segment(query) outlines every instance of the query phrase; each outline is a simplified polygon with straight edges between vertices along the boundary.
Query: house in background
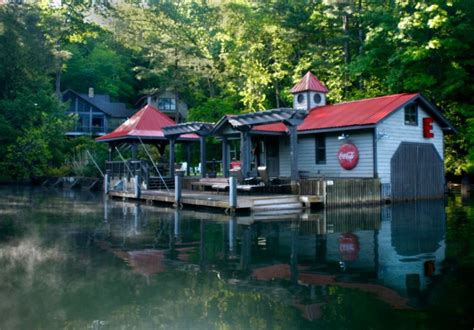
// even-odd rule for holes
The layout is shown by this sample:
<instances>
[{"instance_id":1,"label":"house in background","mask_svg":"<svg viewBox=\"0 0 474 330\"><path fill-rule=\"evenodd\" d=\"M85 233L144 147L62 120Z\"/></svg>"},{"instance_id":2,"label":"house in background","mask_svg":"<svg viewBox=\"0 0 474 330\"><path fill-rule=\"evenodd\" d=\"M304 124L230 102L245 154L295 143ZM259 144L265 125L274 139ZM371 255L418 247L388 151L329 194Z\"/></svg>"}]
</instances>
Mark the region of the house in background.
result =
<instances>
[{"instance_id":1,"label":"house in background","mask_svg":"<svg viewBox=\"0 0 474 330\"><path fill-rule=\"evenodd\" d=\"M111 102L109 95L99 94L95 94L93 88L90 88L88 94L79 93L70 89L66 90L62 95L62 101L69 103L68 114L75 114L77 117L76 125L65 135L72 136L88 135L101 136L112 131L135 113L137 110L127 109L125 103Z\"/></svg>"},{"instance_id":2,"label":"house in background","mask_svg":"<svg viewBox=\"0 0 474 330\"><path fill-rule=\"evenodd\" d=\"M148 97L147 103L159 109L163 113L170 117L177 123L185 121L187 117L188 113L188 108L187 104L180 100L178 96L175 92L169 91L165 91Z\"/></svg>"}]
</instances>

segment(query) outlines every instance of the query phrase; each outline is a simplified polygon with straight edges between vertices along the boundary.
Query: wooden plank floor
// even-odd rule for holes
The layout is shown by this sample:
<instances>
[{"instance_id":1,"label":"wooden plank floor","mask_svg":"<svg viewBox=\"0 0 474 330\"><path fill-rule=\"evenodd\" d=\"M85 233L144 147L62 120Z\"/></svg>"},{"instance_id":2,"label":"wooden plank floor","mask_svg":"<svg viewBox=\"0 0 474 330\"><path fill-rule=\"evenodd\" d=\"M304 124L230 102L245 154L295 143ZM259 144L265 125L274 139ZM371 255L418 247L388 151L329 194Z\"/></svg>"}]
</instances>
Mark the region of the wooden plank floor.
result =
<instances>
[{"instance_id":1,"label":"wooden plank floor","mask_svg":"<svg viewBox=\"0 0 474 330\"><path fill-rule=\"evenodd\" d=\"M293 195L260 194L258 195L238 195L237 202L237 210L256 208L285 208L285 205L293 208L297 207L296 203L307 203L308 199L312 202L322 202L322 198L315 196L302 198L301 196ZM229 198L227 194L223 193L208 192L187 190L183 190L181 201L183 205L191 206L210 207L224 209L229 208ZM154 190L144 190L141 194L140 200L161 202L168 203L175 203L174 191ZM131 199L135 199L135 195L131 192L116 191L112 191L108 194L113 197Z\"/></svg>"}]
</instances>

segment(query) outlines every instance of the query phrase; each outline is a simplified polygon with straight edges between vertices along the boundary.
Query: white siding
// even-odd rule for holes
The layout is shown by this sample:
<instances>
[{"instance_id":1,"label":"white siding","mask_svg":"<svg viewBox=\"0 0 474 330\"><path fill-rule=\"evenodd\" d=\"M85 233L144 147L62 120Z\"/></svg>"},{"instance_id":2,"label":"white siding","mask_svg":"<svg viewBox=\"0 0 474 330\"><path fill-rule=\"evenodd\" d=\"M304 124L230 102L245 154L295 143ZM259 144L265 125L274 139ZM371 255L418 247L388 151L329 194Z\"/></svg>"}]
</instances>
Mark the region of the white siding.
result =
<instances>
[{"instance_id":1,"label":"white siding","mask_svg":"<svg viewBox=\"0 0 474 330\"><path fill-rule=\"evenodd\" d=\"M312 91L308 92L304 92L300 93L294 95L293 100L293 108L298 109L307 109L308 97L309 94L309 109L311 109L316 106L321 106L326 105L326 94L324 93L319 93ZM314 94L319 94L321 97L321 102L317 104L314 101ZM300 94L304 95L304 100L302 103L298 103L297 100L298 95L300 95Z\"/></svg>"},{"instance_id":2,"label":"white siding","mask_svg":"<svg viewBox=\"0 0 474 330\"><path fill-rule=\"evenodd\" d=\"M433 128L434 138L423 138L423 126L422 122L424 117L430 117L422 108L418 107L418 126L405 125L404 109L402 108L380 122L377 126L377 132L380 137L377 142L377 171L382 183L390 183L391 171L391 158L398 148L401 142L432 143L438 152L442 160L444 160L443 131L437 122L433 122Z\"/></svg>"},{"instance_id":3,"label":"white siding","mask_svg":"<svg viewBox=\"0 0 474 330\"><path fill-rule=\"evenodd\" d=\"M359 151L359 163L353 170L346 170L341 167L337 158L337 153L341 145L348 142L344 140L337 140L340 133L326 134L326 164L316 164L315 151L315 135L299 135L298 148L298 165L300 171L307 171L313 175L319 174L331 177L373 177L373 136L371 131L361 131L359 132L353 131L349 133L349 141L356 145ZM280 159L280 176L290 176L290 160L289 137L280 138L280 147L279 151Z\"/></svg>"}]
</instances>

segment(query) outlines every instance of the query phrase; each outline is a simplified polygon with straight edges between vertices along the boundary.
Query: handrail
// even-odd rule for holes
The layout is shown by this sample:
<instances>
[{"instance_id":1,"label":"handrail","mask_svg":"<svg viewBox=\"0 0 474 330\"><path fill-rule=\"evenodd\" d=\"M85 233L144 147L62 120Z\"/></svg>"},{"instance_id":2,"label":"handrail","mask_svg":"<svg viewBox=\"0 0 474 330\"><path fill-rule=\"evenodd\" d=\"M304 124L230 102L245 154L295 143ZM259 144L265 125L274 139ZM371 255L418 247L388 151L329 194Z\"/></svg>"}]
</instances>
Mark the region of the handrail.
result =
<instances>
[{"instance_id":1,"label":"handrail","mask_svg":"<svg viewBox=\"0 0 474 330\"><path fill-rule=\"evenodd\" d=\"M165 181L152 158L142 140L140 137L138 137L140 142L142 145L146 153L150 160L151 160L152 164L157 172L167 191L168 193L169 191L169 189Z\"/></svg>"},{"instance_id":2,"label":"handrail","mask_svg":"<svg viewBox=\"0 0 474 330\"><path fill-rule=\"evenodd\" d=\"M88 155L92 161L93 163L99 171L102 176L103 177L104 177L104 173L103 172L96 162L94 158L91 154L89 150L86 147L86 151Z\"/></svg>"},{"instance_id":3,"label":"handrail","mask_svg":"<svg viewBox=\"0 0 474 330\"><path fill-rule=\"evenodd\" d=\"M127 162L124 158L116 146L115 149L118 153L120 158L121 158L124 163L125 166L129 172L132 177L134 176L134 174L131 170L127 164Z\"/></svg>"}]
</instances>

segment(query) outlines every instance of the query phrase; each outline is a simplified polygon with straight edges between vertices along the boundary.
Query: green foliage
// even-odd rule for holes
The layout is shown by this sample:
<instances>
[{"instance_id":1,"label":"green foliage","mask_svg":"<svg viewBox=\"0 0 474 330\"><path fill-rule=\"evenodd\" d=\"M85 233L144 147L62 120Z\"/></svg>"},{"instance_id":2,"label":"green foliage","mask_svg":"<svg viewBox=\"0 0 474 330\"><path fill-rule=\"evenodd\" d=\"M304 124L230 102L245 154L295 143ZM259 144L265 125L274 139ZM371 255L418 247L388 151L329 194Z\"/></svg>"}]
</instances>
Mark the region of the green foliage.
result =
<instances>
[{"instance_id":1,"label":"green foliage","mask_svg":"<svg viewBox=\"0 0 474 330\"><path fill-rule=\"evenodd\" d=\"M230 98L221 98L213 97L215 98L210 98L200 105L196 107L190 109L188 117L189 121L216 122L220 120L224 115L237 113L236 106L236 102L231 100Z\"/></svg>"},{"instance_id":2,"label":"green foliage","mask_svg":"<svg viewBox=\"0 0 474 330\"><path fill-rule=\"evenodd\" d=\"M48 74L54 72L54 63L51 59L51 49L44 32L39 29L40 11L34 7L23 10L15 10L9 6L1 6L0 11L0 19L3 23L2 34L0 34L0 56L3 64L0 68L0 126L2 130L0 134L0 153L4 158L0 160L0 167L1 171L16 179L27 179L32 176L43 175L47 168L61 165L64 160L63 152L64 133L69 122L65 115L64 108L53 95L53 90Z\"/></svg>"},{"instance_id":3,"label":"green foliage","mask_svg":"<svg viewBox=\"0 0 474 330\"><path fill-rule=\"evenodd\" d=\"M448 172L457 175L474 171L474 94L472 50L474 46L474 7L470 1L453 0L340 1L293 2L283 1L261 2L236 0L206 2L184 1L174 2L153 1L146 8L133 1L123 2L97 14L105 15L102 26L88 23L83 19L89 9L81 2L68 0L62 8L54 9L43 6L0 6L0 154L5 156L27 140L18 140L24 133L41 126L48 116L58 118L58 106L49 98L54 90L69 88L85 93L89 86L135 106L143 95L171 89L191 108L189 120L216 121L224 114L260 110L291 105L290 87L308 70L312 70L329 88L329 101L333 102L403 92L424 92L459 129L459 134L446 138L446 165ZM60 167L68 156L65 140L48 133L44 141L50 148L49 166ZM0 159L0 166L5 166L5 159Z\"/></svg>"},{"instance_id":4,"label":"green foliage","mask_svg":"<svg viewBox=\"0 0 474 330\"><path fill-rule=\"evenodd\" d=\"M76 176L93 177L100 177L101 174L93 162L91 156L99 166L103 166L101 169L103 173L105 169L103 167L108 157L108 152L107 145L103 143L98 143L90 137L83 136L72 139L68 142L68 154L66 162L71 170L71 174Z\"/></svg>"},{"instance_id":5,"label":"green foliage","mask_svg":"<svg viewBox=\"0 0 474 330\"><path fill-rule=\"evenodd\" d=\"M19 179L26 179L35 176L41 176L45 174L49 162L53 158L47 142L43 137L44 130L33 128L17 138L14 144L9 146L7 152L7 162L10 168L10 172L13 177Z\"/></svg>"},{"instance_id":6,"label":"green foliage","mask_svg":"<svg viewBox=\"0 0 474 330\"><path fill-rule=\"evenodd\" d=\"M66 48L70 54L71 58L67 61L62 79L62 85L64 89L70 88L79 92L87 93L89 87L94 87L97 93L104 93L109 95L114 98L119 98L122 100L130 100L134 93L133 86L133 71L130 70L131 64L131 59L128 52L122 49L113 49L118 47L114 42L110 41L108 35L98 39L88 39L83 42L69 45Z\"/></svg>"}]
</instances>

